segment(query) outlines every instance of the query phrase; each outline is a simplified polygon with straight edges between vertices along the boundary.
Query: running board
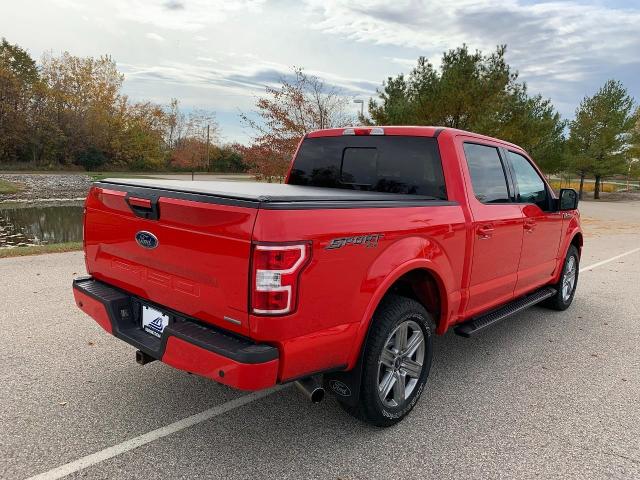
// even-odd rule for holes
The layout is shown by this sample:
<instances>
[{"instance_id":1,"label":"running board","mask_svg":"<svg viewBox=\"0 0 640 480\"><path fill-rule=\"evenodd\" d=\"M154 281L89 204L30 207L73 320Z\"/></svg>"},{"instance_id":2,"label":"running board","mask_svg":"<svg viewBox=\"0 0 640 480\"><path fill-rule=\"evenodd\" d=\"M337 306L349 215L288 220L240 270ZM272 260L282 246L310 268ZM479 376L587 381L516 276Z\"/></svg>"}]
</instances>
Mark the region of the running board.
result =
<instances>
[{"instance_id":1,"label":"running board","mask_svg":"<svg viewBox=\"0 0 640 480\"><path fill-rule=\"evenodd\" d=\"M509 303L482 316L474 318L459 325L454 330L456 334L468 338L484 330L506 318L540 302L556 294L556 289L549 287L545 287Z\"/></svg>"}]
</instances>

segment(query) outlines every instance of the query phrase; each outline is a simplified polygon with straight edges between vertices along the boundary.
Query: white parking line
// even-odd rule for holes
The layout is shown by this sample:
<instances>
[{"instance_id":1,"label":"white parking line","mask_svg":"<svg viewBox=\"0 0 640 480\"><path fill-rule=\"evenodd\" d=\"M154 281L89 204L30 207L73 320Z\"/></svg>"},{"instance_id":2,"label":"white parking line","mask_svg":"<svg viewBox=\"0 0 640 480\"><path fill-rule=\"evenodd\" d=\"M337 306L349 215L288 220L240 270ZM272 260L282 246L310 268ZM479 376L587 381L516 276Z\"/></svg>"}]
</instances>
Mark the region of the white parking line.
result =
<instances>
[{"instance_id":1,"label":"white parking line","mask_svg":"<svg viewBox=\"0 0 640 480\"><path fill-rule=\"evenodd\" d=\"M26 480L52 480L61 478L99 463L159 439L193 426L272 394L287 387L289 385L280 385L268 390L259 391L234 399L223 404L185 418L165 426L125 441L121 443L81 458L48 471L31 477Z\"/></svg>"},{"instance_id":2,"label":"white parking line","mask_svg":"<svg viewBox=\"0 0 640 480\"><path fill-rule=\"evenodd\" d=\"M593 264L585 267L581 268L579 272L581 273L604 265L618 259L626 256L640 251L640 248L636 248L626 252L610 258Z\"/></svg>"},{"instance_id":3,"label":"white parking line","mask_svg":"<svg viewBox=\"0 0 640 480\"><path fill-rule=\"evenodd\" d=\"M268 390L256 392L235 399L173 423L125 441L121 443L81 458L48 471L29 478L26 480L53 480L62 478L70 474L84 469L154 441L198 424L272 394L288 386L289 385L281 385ZM626 252L582 268L580 272L588 271L639 251L640 247Z\"/></svg>"}]
</instances>

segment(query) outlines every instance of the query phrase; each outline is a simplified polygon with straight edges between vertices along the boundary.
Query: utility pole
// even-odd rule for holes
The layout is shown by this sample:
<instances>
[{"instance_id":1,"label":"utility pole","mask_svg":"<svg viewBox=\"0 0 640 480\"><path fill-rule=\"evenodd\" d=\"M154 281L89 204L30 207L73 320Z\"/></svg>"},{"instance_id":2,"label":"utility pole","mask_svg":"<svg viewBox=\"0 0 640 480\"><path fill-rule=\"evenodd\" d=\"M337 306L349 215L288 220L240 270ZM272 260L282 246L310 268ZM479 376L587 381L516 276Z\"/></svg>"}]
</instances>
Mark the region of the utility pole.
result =
<instances>
[{"instance_id":1,"label":"utility pole","mask_svg":"<svg viewBox=\"0 0 640 480\"><path fill-rule=\"evenodd\" d=\"M627 175L627 187L626 191L629 192L630 190L630 179L631 171L633 164L639 161L640 161L640 159L634 159L636 158L629 160L629 163Z\"/></svg>"},{"instance_id":2,"label":"utility pole","mask_svg":"<svg viewBox=\"0 0 640 480\"><path fill-rule=\"evenodd\" d=\"M364 117L363 113L364 107L364 100L360 99L357 99L353 100L353 103L361 105L360 106L360 119L363 119Z\"/></svg>"},{"instance_id":3,"label":"utility pole","mask_svg":"<svg viewBox=\"0 0 640 480\"><path fill-rule=\"evenodd\" d=\"M210 131L210 126L208 123L207 127L206 146L206 159L208 170L211 171L211 164L209 154Z\"/></svg>"}]
</instances>

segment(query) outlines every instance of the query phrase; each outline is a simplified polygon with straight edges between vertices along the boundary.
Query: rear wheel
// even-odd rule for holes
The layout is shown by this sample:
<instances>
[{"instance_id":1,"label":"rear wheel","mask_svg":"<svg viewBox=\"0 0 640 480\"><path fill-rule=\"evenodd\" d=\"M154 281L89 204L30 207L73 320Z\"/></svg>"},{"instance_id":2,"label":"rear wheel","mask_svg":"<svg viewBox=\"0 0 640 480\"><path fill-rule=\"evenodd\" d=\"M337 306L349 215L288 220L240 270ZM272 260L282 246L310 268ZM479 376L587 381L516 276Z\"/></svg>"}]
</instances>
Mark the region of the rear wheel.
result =
<instances>
[{"instance_id":1,"label":"rear wheel","mask_svg":"<svg viewBox=\"0 0 640 480\"><path fill-rule=\"evenodd\" d=\"M363 375L359 403L356 407L343 406L348 412L366 422L377 426L386 427L397 423L411 411L422 392L430 370L432 354L432 337L435 327L433 320L421 304L411 299L391 294L383 300L374 316L363 360Z\"/></svg>"},{"instance_id":2,"label":"rear wheel","mask_svg":"<svg viewBox=\"0 0 640 480\"><path fill-rule=\"evenodd\" d=\"M566 310L571 304L573 300L577 286L579 271L579 252L575 246L571 245L567 252L559 282L554 286L557 290L556 294L543 302L544 306L561 311Z\"/></svg>"}]
</instances>

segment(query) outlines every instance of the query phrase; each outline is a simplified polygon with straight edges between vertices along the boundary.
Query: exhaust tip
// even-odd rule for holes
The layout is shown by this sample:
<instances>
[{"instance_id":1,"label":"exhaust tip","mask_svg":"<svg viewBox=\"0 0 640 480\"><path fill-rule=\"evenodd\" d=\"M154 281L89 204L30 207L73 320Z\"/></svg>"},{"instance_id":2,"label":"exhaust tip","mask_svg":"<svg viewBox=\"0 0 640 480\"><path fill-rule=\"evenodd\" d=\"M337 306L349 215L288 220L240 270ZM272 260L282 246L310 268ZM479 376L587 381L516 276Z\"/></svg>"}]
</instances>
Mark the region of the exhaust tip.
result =
<instances>
[{"instance_id":1,"label":"exhaust tip","mask_svg":"<svg viewBox=\"0 0 640 480\"><path fill-rule=\"evenodd\" d=\"M312 393L311 391L311 395L310 399L312 403L319 403L324 399L325 393L324 388L320 387L321 388L316 388Z\"/></svg>"},{"instance_id":2,"label":"exhaust tip","mask_svg":"<svg viewBox=\"0 0 640 480\"><path fill-rule=\"evenodd\" d=\"M325 391L321 384L317 380L312 377L309 377L295 382L298 389L313 403L319 403L323 400L325 395Z\"/></svg>"}]
</instances>

